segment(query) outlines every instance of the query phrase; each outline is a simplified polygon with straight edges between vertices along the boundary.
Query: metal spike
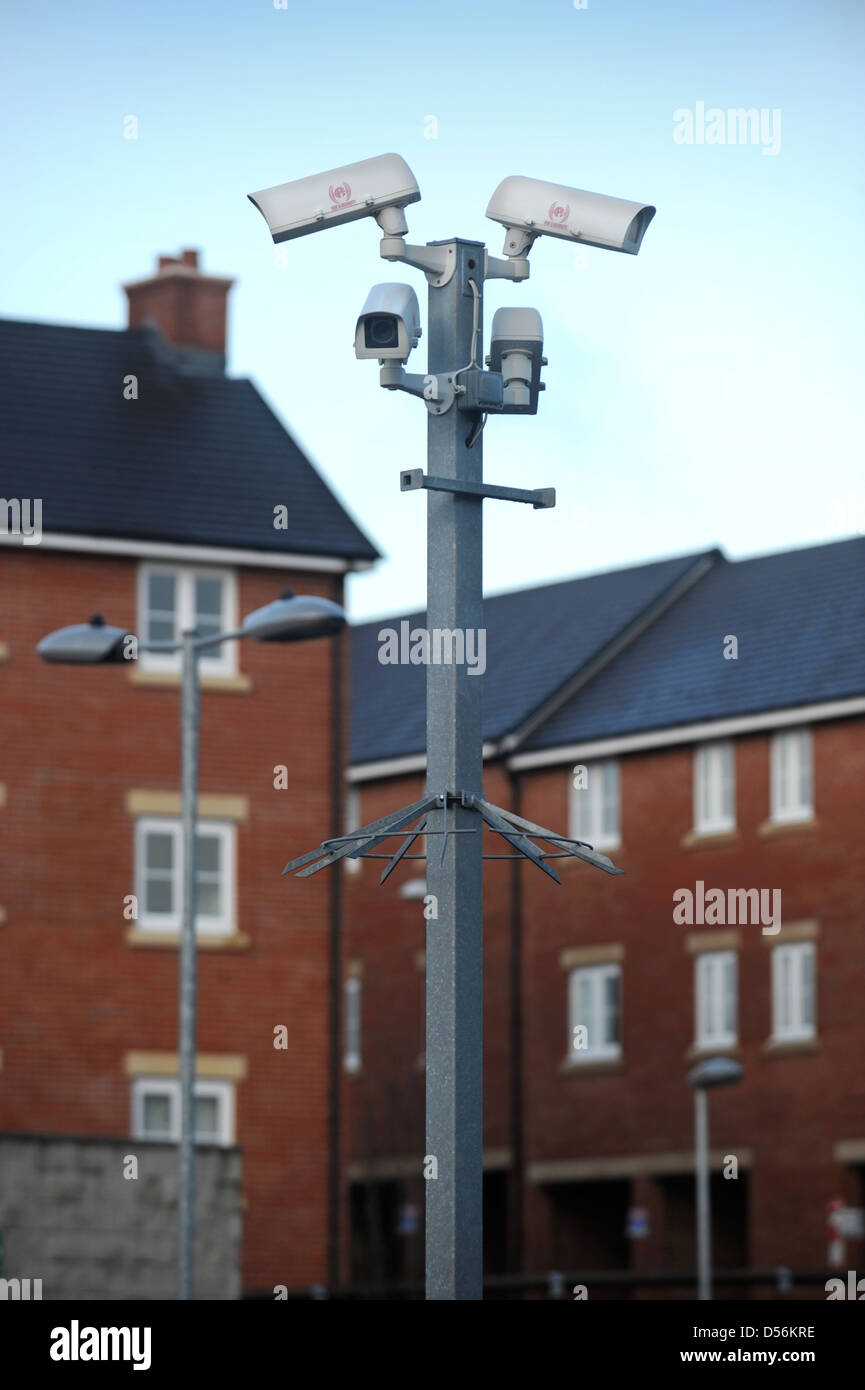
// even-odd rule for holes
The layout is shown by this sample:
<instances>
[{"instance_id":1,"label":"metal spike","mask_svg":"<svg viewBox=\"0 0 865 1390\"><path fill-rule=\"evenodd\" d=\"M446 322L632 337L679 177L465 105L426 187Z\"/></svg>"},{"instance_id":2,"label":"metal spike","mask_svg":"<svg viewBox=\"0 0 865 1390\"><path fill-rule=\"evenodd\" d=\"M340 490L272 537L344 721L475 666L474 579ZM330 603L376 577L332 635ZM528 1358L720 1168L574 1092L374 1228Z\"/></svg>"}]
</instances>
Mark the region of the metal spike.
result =
<instances>
[{"instance_id":1,"label":"metal spike","mask_svg":"<svg viewBox=\"0 0 865 1390\"><path fill-rule=\"evenodd\" d=\"M515 829L511 829L498 812L498 808L478 797L472 797L471 802L472 806L489 826L498 832L526 857L557 883L560 883L560 878L554 869L544 861L541 851L537 849L525 835L521 834Z\"/></svg>"},{"instance_id":2,"label":"metal spike","mask_svg":"<svg viewBox=\"0 0 865 1390\"><path fill-rule=\"evenodd\" d=\"M417 828L409 834L392 857L382 873L380 880L380 886L384 883L417 837L422 833L426 825L427 816L424 816Z\"/></svg>"},{"instance_id":3,"label":"metal spike","mask_svg":"<svg viewBox=\"0 0 865 1390\"><path fill-rule=\"evenodd\" d=\"M618 867L605 855L582 842L557 835L545 828L523 818L504 808L493 806L493 810L508 822L550 843L559 844L568 855L578 858L601 869L608 874L619 875L624 874L624 870Z\"/></svg>"}]
</instances>

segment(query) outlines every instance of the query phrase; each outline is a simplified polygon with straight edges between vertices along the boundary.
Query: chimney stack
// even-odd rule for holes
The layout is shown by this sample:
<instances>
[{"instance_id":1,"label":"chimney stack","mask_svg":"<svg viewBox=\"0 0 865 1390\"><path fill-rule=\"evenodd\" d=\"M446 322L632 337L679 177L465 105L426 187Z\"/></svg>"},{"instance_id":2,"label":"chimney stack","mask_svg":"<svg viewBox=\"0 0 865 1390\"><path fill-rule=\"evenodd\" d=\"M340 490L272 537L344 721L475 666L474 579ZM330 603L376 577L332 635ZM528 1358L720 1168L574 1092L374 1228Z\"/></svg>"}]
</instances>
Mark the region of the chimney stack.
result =
<instances>
[{"instance_id":1,"label":"chimney stack","mask_svg":"<svg viewBox=\"0 0 865 1390\"><path fill-rule=\"evenodd\" d=\"M205 274L199 268L199 252L193 249L184 249L179 257L159 256L155 275L123 285L128 301L128 326L135 329L149 321L155 323L166 340L177 348L193 350L189 355L199 359L202 366L217 355L221 358L220 370L224 370L227 332L227 296L234 282L233 278Z\"/></svg>"}]
</instances>

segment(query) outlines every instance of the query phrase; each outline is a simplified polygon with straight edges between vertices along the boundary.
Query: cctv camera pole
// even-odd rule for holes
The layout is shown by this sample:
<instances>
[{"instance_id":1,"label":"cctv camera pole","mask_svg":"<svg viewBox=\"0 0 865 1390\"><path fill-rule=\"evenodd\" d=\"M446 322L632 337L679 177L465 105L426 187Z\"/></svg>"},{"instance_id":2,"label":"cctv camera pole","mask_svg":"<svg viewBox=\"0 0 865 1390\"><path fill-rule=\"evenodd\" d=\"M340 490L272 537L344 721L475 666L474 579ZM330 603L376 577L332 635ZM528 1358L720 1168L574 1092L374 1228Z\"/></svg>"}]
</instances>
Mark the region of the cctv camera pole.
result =
<instances>
[{"instance_id":1,"label":"cctv camera pole","mask_svg":"<svg viewBox=\"0 0 865 1390\"><path fill-rule=\"evenodd\" d=\"M482 1287L482 838L476 815L459 803L430 813L430 829L473 831L428 839L427 892L437 898L437 915L426 922L426 1156L435 1159L437 1176L426 1181L426 1296L428 1300L481 1300ZM442 629L463 632L482 629L482 498L431 489L427 494L428 554L428 630ZM435 664L427 665L427 791L482 795L482 677L469 674L468 663ZM446 286L429 288L429 374L445 374L470 363L476 312L476 352L482 340L483 244L459 240L434 244L454 246L457 268ZM428 474L476 484L482 481L481 436L468 448L473 419L455 408L428 416Z\"/></svg>"},{"instance_id":2,"label":"cctv camera pole","mask_svg":"<svg viewBox=\"0 0 865 1390\"><path fill-rule=\"evenodd\" d=\"M558 877L529 837L535 835L613 874L621 872L607 858L485 802L482 795L481 679L465 661L443 661L445 640L450 648L482 629L482 503L483 495L545 507L554 505L554 489L485 488L482 481L481 415L505 408L503 374L480 369L483 279L486 275L518 281L528 277L527 250L542 231L635 255L655 208L514 176L501 182L486 211L507 228L506 260L486 256L484 244L457 239L407 246L404 209L421 195L406 161L392 153L249 194L278 242L372 215L382 230L380 255L425 270L429 284L429 362L427 380L403 370L408 353L381 358L380 385L425 396L428 410L428 479L417 469L402 473L401 488L428 490L427 794L421 801L289 862L283 872L308 876L346 856L368 854L423 813L428 824L427 887L435 902L427 922L426 1076L426 1288L428 1300L482 1299L482 834L481 821L558 882ZM542 365L539 315L533 334L518 334L510 354L532 363L529 387L515 370L508 406L533 413L537 369ZM383 874L384 880L421 829L411 831ZM468 385L456 379L471 367Z\"/></svg>"}]
</instances>

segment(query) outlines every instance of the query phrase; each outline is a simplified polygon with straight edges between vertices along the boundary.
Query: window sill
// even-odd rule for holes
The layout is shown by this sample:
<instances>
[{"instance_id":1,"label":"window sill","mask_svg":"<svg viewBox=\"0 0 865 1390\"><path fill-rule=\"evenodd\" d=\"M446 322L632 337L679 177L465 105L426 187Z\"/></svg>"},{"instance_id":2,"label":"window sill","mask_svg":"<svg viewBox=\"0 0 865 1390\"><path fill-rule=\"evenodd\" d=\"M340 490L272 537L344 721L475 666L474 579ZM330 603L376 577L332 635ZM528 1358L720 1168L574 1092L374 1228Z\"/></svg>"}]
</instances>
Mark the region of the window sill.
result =
<instances>
[{"instance_id":1,"label":"window sill","mask_svg":"<svg viewBox=\"0 0 865 1390\"><path fill-rule=\"evenodd\" d=\"M624 1071L624 1062L622 1057L599 1058L589 1061L575 1061L569 1055L559 1064L558 1071L560 1075L574 1076L579 1075L597 1075Z\"/></svg>"},{"instance_id":2,"label":"window sill","mask_svg":"<svg viewBox=\"0 0 865 1390\"><path fill-rule=\"evenodd\" d=\"M684 836L680 843L680 847L686 850L707 847L718 846L740 842L742 837L739 829L735 828L728 831L714 831L702 832L693 830Z\"/></svg>"},{"instance_id":3,"label":"window sill","mask_svg":"<svg viewBox=\"0 0 865 1390\"><path fill-rule=\"evenodd\" d=\"M710 1044L702 1044L694 1043L686 1051L684 1055L686 1061L692 1061L715 1056L737 1058L741 1056L741 1046L737 1044L714 1046Z\"/></svg>"},{"instance_id":4,"label":"window sill","mask_svg":"<svg viewBox=\"0 0 865 1390\"><path fill-rule=\"evenodd\" d=\"M136 947L146 947L160 949L179 949L181 935L177 932L166 932L144 929L133 929L126 933L125 940L128 945ZM235 933L230 935L220 936L213 935L197 936L197 949L202 950L245 950L251 947L250 937L243 933Z\"/></svg>"},{"instance_id":5,"label":"window sill","mask_svg":"<svg viewBox=\"0 0 865 1390\"><path fill-rule=\"evenodd\" d=\"M225 675L213 675L200 673L200 688L205 691L219 691L233 693L245 693L252 690L254 684L247 674ZM129 673L129 679L133 684L148 687L179 687L181 682L180 672L169 672L140 670L134 665Z\"/></svg>"},{"instance_id":6,"label":"window sill","mask_svg":"<svg viewBox=\"0 0 865 1390\"><path fill-rule=\"evenodd\" d=\"M800 820L782 821L767 820L758 827L758 835L762 837L775 837L811 831L817 828L818 823L815 817L811 816Z\"/></svg>"},{"instance_id":7,"label":"window sill","mask_svg":"<svg viewBox=\"0 0 865 1390\"><path fill-rule=\"evenodd\" d=\"M767 1058L813 1054L821 1051L821 1044L817 1038L796 1040L770 1039L763 1045L761 1051L763 1056Z\"/></svg>"}]
</instances>

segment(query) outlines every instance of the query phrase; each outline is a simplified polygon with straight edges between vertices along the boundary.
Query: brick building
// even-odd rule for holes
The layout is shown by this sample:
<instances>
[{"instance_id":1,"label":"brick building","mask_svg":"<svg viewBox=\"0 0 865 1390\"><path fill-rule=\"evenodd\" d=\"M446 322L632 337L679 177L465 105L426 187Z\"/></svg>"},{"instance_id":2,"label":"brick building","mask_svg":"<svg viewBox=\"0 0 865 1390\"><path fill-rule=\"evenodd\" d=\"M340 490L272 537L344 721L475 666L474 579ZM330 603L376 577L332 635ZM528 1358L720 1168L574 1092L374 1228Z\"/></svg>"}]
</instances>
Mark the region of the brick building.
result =
<instances>
[{"instance_id":1,"label":"brick building","mask_svg":"<svg viewBox=\"0 0 865 1390\"><path fill-rule=\"evenodd\" d=\"M345 573L371 564L378 555L250 382L225 375L226 309L230 280L202 273L194 251L161 259L155 275L127 287L130 326L124 332L0 321L4 499L41 503L41 536L0 535L0 684L4 753L0 782L2 861L0 948L0 1130L171 1140L178 1136L177 1007L179 903L179 667L172 657L147 655L125 668L48 667L37 659L36 642L50 631L101 612L108 622L160 641L195 621L201 631L226 631L287 588L342 602ZM199 858L198 1128L201 1142L242 1146L245 1178L244 1289L255 1291L334 1279L339 1193L330 1156L338 1129L339 880L323 876L289 888L279 873L297 839L333 834L341 819L344 637L282 647L232 641L203 656Z\"/></svg>"},{"instance_id":2,"label":"brick building","mask_svg":"<svg viewBox=\"0 0 865 1390\"><path fill-rule=\"evenodd\" d=\"M485 792L492 801L602 847L626 872L612 879L581 863L557 859L560 887L523 862L490 861L485 868L485 1237L487 1274L550 1269L678 1273L693 1268L692 1098L685 1077L694 1058L725 1052L744 1063L744 1081L710 1100L717 1265L806 1269L826 1263L826 1202L862 1205L865 1164L865 873L863 855L865 540L860 539L733 563L715 550L489 598L486 604ZM41 536L0 534L0 698L6 755L0 775L0 1131L173 1140L177 1135L178 670L151 656L131 668L71 669L40 664L35 645L50 630L101 611L109 622L158 638L190 621L225 629L288 587L342 601L344 574L372 563L377 554L249 382L225 375L226 278L204 275L188 250L128 289L131 327L122 332L0 321L4 499L41 500ZM230 643L202 664L198 1118L201 1139L244 1151L244 1292L418 1278L422 1272L424 1053L423 862L405 862L380 889L376 860L284 883L282 864L343 828L346 765L349 815L358 825L416 798L423 782L424 668L378 663L379 622L356 627L351 640L352 754L340 736L349 701L347 637L283 648ZM746 920L698 920L712 888ZM627 1239L626 1212L645 1211L649 1234ZM724 1156L737 1158L736 1181L720 1176ZM781 930L770 919L779 892ZM851 1268L865 1252L849 1242Z\"/></svg>"},{"instance_id":3,"label":"brick building","mask_svg":"<svg viewBox=\"0 0 865 1390\"><path fill-rule=\"evenodd\" d=\"M865 866L861 847L865 810L865 537L732 563L716 551L495 597L486 601L485 795L544 826L594 843L627 872L613 879L576 860L556 860L561 887L523 861L485 864L485 1253L487 1274L550 1269L679 1273L694 1269L693 1099L685 1074L697 1058L721 1054L741 1060L745 1078L710 1100L716 1266L723 1268L818 1270L827 1264L827 1202L865 1203ZM360 861L350 874L346 943L348 1178L354 1278L375 1281L418 1278L422 1271L422 1213L424 944L423 862L402 867L380 888L377 861ZM424 766L423 668L378 663L379 634L395 619L362 625L353 633L353 814L364 823L419 796ZM649 1230L641 1239L626 1237L627 1212L636 1207ZM865 1257L861 1242L849 1240L843 1257L852 1269Z\"/></svg>"}]
</instances>

